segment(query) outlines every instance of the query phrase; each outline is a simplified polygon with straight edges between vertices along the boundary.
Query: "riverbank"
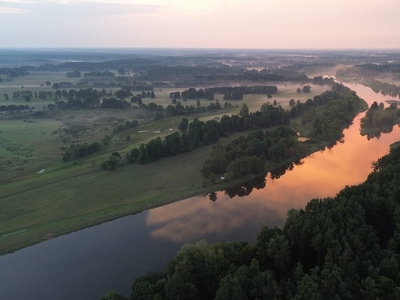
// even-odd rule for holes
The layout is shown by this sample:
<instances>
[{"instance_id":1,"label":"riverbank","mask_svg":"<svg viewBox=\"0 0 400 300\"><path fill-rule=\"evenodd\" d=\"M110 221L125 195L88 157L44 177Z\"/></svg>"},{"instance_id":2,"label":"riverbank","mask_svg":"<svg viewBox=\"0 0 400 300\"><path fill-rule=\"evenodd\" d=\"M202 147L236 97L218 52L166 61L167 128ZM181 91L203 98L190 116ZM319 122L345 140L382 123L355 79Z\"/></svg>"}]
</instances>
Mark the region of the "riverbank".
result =
<instances>
[{"instance_id":1,"label":"riverbank","mask_svg":"<svg viewBox=\"0 0 400 300\"><path fill-rule=\"evenodd\" d=\"M208 157L213 145L200 148L188 153L170 157L144 165L127 165L113 172L106 172L86 161L76 166L41 173L33 179L1 186L0 197L4 209L3 213L3 220L0 226L0 254L5 254L54 237L65 234L146 210L182 200L193 196L205 194L247 181L251 176L245 177L230 181L219 180L213 185L205 183L200 173L204 160ZM309 144L305 157L328 146L325 142ZM292 161L282 161L269 165L265 172L278 168ZM221 143L227 143L245 133L240 132L223 139Z\"/></svg>"},{"instance_id":2,"label":"riverbank","mask_svg":"<svg viewBox=\"0 0 400 300\"><path fill-rule=\"evenodd\" d=\"M209 180L203 180L200 171L206 158L209 157L213 145L201 147L190 152L165 158L143 165L133 164L124 166L112 172L101 170L94 160L101 161L108 155L104 154L85 160L80 160L69 163L60 163L46 169L27 179L2 185L0 191L0 203L2 208L0 230L0 254L7 253L47 239L132 214L174 202L197 195L205 194L218 190L246 181L249 177L240 178L230 182L220 179L215 184L211 185ZM332 145L332 136L319 135L317 140L307 140L303 157ZM291 124L303 136L307 137L312 130L313 122L302 120L313 114L309 113L296 120L297 125ZM276 169L293 161L284 160L270 164L265 172ZM236 132L222 139L221 143L229 143L240 135L246 135L246 132ZM367 103L358 103L358 111L351 113L350 117L367 108ZM334 137L340 136L340 127L335 127ZM330 120L335 118L332 112L325 117ZM348 120L342 124L349 124ZM296 156L296 161L301 158Z\"/></svg>"}]
</instances>

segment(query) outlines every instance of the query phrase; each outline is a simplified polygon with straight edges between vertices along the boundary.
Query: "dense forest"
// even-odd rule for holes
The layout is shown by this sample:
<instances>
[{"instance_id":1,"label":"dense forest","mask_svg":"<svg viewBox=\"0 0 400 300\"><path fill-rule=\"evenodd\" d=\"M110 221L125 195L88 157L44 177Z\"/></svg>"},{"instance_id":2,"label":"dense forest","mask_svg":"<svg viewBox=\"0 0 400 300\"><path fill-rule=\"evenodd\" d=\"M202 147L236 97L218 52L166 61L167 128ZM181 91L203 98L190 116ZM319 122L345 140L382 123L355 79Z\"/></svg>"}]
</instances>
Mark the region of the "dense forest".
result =
<instances>
[{"instance_id":1,"label":"dense forest","mask_svg":"<svg viewBox=\"0 0 400 300\"><path fill-rule=\"evenodd\" d=\"M345 187L335 198L313 199L302 210L289 210L286 222L283 228L273 228L263 227L258 235L256 244L252 245L245 242L233 242L209 244L205 241L184 245L168 265L165 272L149 273L134 280L131 295L131 300L158 299L343 299L400 299L400 238L400 181L400 147L392 149L389 154L377 160L373 165L373 171L364 183L357 186ZM126 299L119 294L112 292L102 299Z\"/></svg>"}]
</instances>

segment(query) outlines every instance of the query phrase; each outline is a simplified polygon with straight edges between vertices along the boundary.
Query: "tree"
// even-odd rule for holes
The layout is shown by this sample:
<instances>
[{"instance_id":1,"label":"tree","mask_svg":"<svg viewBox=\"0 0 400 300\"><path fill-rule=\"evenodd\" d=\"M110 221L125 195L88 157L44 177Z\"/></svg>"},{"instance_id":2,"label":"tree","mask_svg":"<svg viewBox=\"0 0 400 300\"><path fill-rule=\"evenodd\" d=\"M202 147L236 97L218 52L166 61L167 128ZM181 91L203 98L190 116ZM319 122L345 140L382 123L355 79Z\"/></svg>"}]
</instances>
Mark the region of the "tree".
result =
<instances>
[{"instance_id":1,"label":"tree","mask_svg":"<svg viewBox=\"0 0 400 300\"><path fill-rule=\"evenodd\" d=\"M300 88L297 88L296 92L300 94L302 91Z\"/></svg>"},{"instance_id":2,"label":"tree","mask_svg":"<svg viewBox=\"0 0 400 300\"><path fill-rule=\"evenodd\" d=\"M128 299L124 297L120 294L116 292L112 291L111 291L109 292L108 292L106 296L101 298L100 300L128 300Z\"/></svg>"},{"instance_id":3,"label":"tree","mask_svg":"<svg viewBox=\"0 0 400 300\"><path fill-rule=\"evenodd\" d=\"M125 75L126 71L125 71L124 67L120 67L118 70L119 75Z\"/></svg>"},{"instance_id":4,"label":"tree","mask_svg":"<svg viewBox=\"0 0 400 300\"><path fill-rule=\"evenodd\" d=\"M239 116L247 116L249 113L249 109L247 105L248 104L243 103L242 106L242 107L239 114L241 115Z\"/></svg>"},{"instance_id":5,"label":"tree","mask_svg":"<svg viewBox=\"0 0 400 300\"><path fill-rule=\"evenodd\" d=\"M181 122L179 123L178 127L179 131L184 132L186 132L188 127L188 120L187 118L183 118Z\"/></svg>"},{"instance_id":6,"label":"tree","mask_svg":"<svg viewBox=\"0 0 400 300\"><path fill-rule=\"evenodd\" d=\"M307 85L303 87L302 90L303 93L310 93L311 91L311 86L309 85Z\"/></svg>"},{"instance_id":7,"label":"tree","mask_svg":"<svg viewBox=\"0 0 400 300\"><path fill-rule=\"evenodd\" d=\"M155 95L153 91L151 91L150 98L154 99L155 97Z\"/></svg>"},{"instance_id":8,"label":"tree","mask_svg":"<svg viewBox=\"0 0 400 300\"><path fill-rule=\"evenodd\" d=\"M6 92L4 95L5 102L6 101L10 100L9 99L9 96Z\"/></svg>"},{"instance_id":9,"label":"tree","mask_svg":"<svg viewBox=\"0 0 400 300\"><path fill-rule=\"evenodd\" d=\"M296 100L292 99L289 101L289 105L292 107L296 105L295 101Z\"/></svg>"},{"instance_id":10,"label":"tree","mask_svg":"<svg viewBox=\"0 0 400 300\"><path fill-rule=\"evenodd\" d=\"M209 174L208 178L210 181L212 185L214 185L217 179L217 177L214 173L210 173L212 174Z\"/></svg>"}]
</instances>

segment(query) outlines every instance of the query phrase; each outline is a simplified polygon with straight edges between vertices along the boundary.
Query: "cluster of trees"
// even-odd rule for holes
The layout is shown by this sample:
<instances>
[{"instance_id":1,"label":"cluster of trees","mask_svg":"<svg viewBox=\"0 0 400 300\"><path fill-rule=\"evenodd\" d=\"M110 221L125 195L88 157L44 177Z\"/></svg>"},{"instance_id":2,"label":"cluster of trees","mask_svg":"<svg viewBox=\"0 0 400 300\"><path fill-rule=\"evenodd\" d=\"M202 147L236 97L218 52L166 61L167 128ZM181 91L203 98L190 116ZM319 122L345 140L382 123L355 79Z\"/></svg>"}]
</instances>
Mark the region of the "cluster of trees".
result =
<instances>
[{"instance_id":1,"label":"cluster of trees","mask_svg":"<svg viewBox=\"0 0 400 300\"><path fill-rule=\"evenodd\" d=\"M382 95L386 96L388 95L394 97L398 97L398 95L400 99L400 86L397 86L397 85L379 81L375 79L371 79L364 82L375 92L378 93L380 92Z\"/></svg>"},{"instance_id":2,"label":"cluster of trees","mask_svg":"<svg viewBox=\"0 0 400 300\"><path fill-rule=\"evenodd\" d=\"M309 85L305 85L307 86L303 86L303 88L299 89L301 88L297 88L296 92L300 94L301 93L310 93L311 91L311 86Z\"/></svg>"},{"instance_id":3,"label":"cluster of trees","mask_svg":"<svg viewBox=\"0 0 400 300\"><path fill-rule=\"evenodd\" d=\"M14 111L27 110L32 109L27 105L1 105L0 107L0 111Z\"/></svg>"},{"instance_id":4,"label":"cluster of trees","mask_svg":"<svg viewBox=\"0 0 400 300\"><path fill-rule=\"evenodd\" d=\"M128 102L124 100L119 100L113 97L109 98L103 98L103 99L100 106L101 108L114 109L127 109L131 107L131 103Z\"/></svg>"},{"instance_id":5,"label":"cluster of trees","mask_svg":"<svg viewBox=\"0 0 400 300\"><path fill-rule=\"evenodd\" d=\"M288 116L288 112L280 107L274 107L271 105L264 105L262 110L255 113L248 113L248 109L242 116L234 115L230 116L224 115L219 122L215 120L211 120L204 122L196 118L189 124L186 118L182 118L182 122L187 123L186 126L180 124L179 127L183 133L176 132L170 135L166 136L163 141L159 138L151 140L148 144L143 144L138 148L134 148L127 156L127 161L132 162L145 163L157 160L163 157L182 153L190 151L195 148L205 145L217 143L221 137L225 136L230 132L238 132L249 129L266 128L273 126L284 125L288 125L290 121Z\"/></svg>"},{"instance_id":6,"label":"cluster of trees","mask_svg":"<svg viewBox=\"0 0 400 300\"><path fill-rule=\"evenodd\" d=\"M377 102L374 102L369 109L366 114L361 120L361 134L363 135L381 132L390 132L395 124L400 121L400 111L395 103L392 103L389 107L385 108L383 103L378 104Z\"/></svg>"},{"instance_id":7,"label":"cluster of trees","mask_svg":"<svg viewBox=\"0 0 400 300\"><path fill-rule=\"evenodd\" d=\"M215 87L203 89L190 88L181 92L171 92L169 96L172 99L181 99L181 98L185 100L190 99L201 99L214 100L214 94L224 94L224 100L239 100L243 99L243 94L266 94L270 95L275 94L279 91L276 86L242 86L232 87L226 86L224 87Z\"/></svg>"},{"instance_id":8,"label":"cluster of trees","mask_svg":"<svg viewBox=\"0 0 400 300\"><path fill-rule=\"evenodd\" d=\"M93 142L95 143L87 144L88 143L82 144L71 144L69 148L65 150L65 151L62 155L63 161L66 162L76 159L88 156L92 154L101 150L102 149L102 145L97 142Z\"/></svg>"},{"instance_id":9,"label":"cluster of trees","mask_svg":"<svg viewBox=\"0 0 400 300\"><path fill-rule=\"evenodd\" d=\"M182 93L178 91L179 92L171 92L169 96L174 99L181 99L181 98L185 100L201 99L214 100L214 93L209 89L201 89L201 87L198 91L196 88L190 88L188 89L183 91Z\"/></svg>"},{"instance_id":10,"label":"cluster of trees","mask_svg":"<svg viewBox=\"0 0 400 300\"><path fill-rule=\"evenodd\" d=\"M400 213L400 146L375 163L373 171L365 182L357 186L345 187L335 198L313 199L302 210L289 210L287 219L283 228L261 228L254 245L243 242L233 242L208 244L204 241L184 245L168 264L165 272L150 272L134 280L130 299L140 300L149 299L327 299L400 299ZM112 293L108 299L125 299L117 293Z\"/></svg>"},{"instance_id":11,"label":"cluster of trees","mask_svg":"<svg viewBox=\"0 0 400 300\"><path fill-rule=\"evenodd\" d=\"M387 95L394 97L400 96L400 86L393 84L379 81L374 78L378 77L382 75L387 75L389 72L393 74L400 74L400 65L396 64L391 64L387 65L383 64L381 65L369 64L364 65L358 65L351 67L337 70L336 76L343 78L354 78L358 80L363 78L362 83L370 87L377 93L381 92L380 93L386 96Z\"/></svg>"},{"instance_id":12,"label":"cluster of trees","mask_svg":"<svg viewBox=\"0 0 400 300\"><path fill-rule=\"evenodd\" d=\"M29 76L29 73L25 68L21 67L18 68L0 68L0 74L2 74L6 75L6 77L11 79L15 77Z\"/></svg>"},{"instance_id":13,"label":"cluster of trees","mask_svg":"<svg viewBox=\"0 0 400 300\"><path fill-rule=\"evenodd\" d=\"M35 91L33 92L29 90L22 90L18 91L14 91L12 96L14 100L24 100L28 103L32 98L36 99L38 98L42 100L53 99L54 95L54 91L38 91L40 92ZM9 95L4 93L4 97L7 102L9 99Z\"/></svg>"},{"instance_id":14,"label":"cluster of trees","mask_svg":"<svg viewBox=\"0 0 400 300\"><path fill-rule=\"evenodd\" d=\"M201 171L204 178L208 178L214 174L223 175L229 180L250 174L260 174L264 169L265 163L271 164L273 163L287 160L292 161L297 161L307 153L303 143L297 140L297 132L288 127L281 126L273 130L264 131L260 130L252 131L246 136L242 136L234 140L229 145L220 145L214 146L209 158L205 161Z\"/></svg>"},{"instance_id":15,"label":"cluster of trees","mask_svg":"<svg viewBox=\"0 0 400 300\"><path fill-rule=\"evenodd\" d=\"M132 120L134 121L127 121L123 124L119 124L115 129L114 127L114 133L116 133L124 131L128 129L130 129L138 126L139 124L140 123L136 120Z\"/></svg>"},{"instance_id":16,"label":"cluster of trees","mask_svg":"<svg viewBox=\"0 0 400 300\"><path fill-rule=\"evenodd\" d=\"M66 76L69 78L80 78L81 76L81 72L78 70L73 71L67 72Z\"/></svg>"},{"instance_id":17,"label":"cluster of trees","mask_svg":"<svg viewBox=\"0 0 400 300\"><path fill-rule=\"evenodd\" d=\"M309 125L310 129L310 137L322 140L331 141L335 141L340 140L343 136L343 129L350 125L356 114L365 108L365 103L357 96L355 92L340 84L333 84L332 89L316 96L312 99L308 99L304 104L298 101L296 105L292 107L289 113L291 118L301 117L301 121L303 125Z\"/></svg>"},{"instance_id":18,"label":"cluster of trees","mask_svg":"<svg viewBox=\"0 0 400 300\"><path fill-rule=\"evenodd\" d=\"M328 77L316 76L312 79L312 83L318 85L334 85L335 83L334 79L332 77Z\"/></svg>"}]
</instances>

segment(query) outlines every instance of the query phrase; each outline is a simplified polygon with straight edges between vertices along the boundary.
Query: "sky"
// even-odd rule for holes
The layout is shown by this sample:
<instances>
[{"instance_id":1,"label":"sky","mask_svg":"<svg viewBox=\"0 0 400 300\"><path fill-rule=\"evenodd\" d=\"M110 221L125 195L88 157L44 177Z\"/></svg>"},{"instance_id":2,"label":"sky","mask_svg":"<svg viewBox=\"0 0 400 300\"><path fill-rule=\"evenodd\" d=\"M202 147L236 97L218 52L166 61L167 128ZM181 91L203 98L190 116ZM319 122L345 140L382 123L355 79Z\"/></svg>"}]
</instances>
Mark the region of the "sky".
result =
<instances>
[{"instance_id":1,"label":"sky","mask_svg":"<svg viewBox=\"0 0 400 300\"><path fill-rule=\"evenodd\" d=\"M159 48L212 48L297 49L365 49L369 48L384 49L400 49L400 0L395 0L0 0L0 48L88 48L92 47Z\"/></svg>"}]
</instances>

